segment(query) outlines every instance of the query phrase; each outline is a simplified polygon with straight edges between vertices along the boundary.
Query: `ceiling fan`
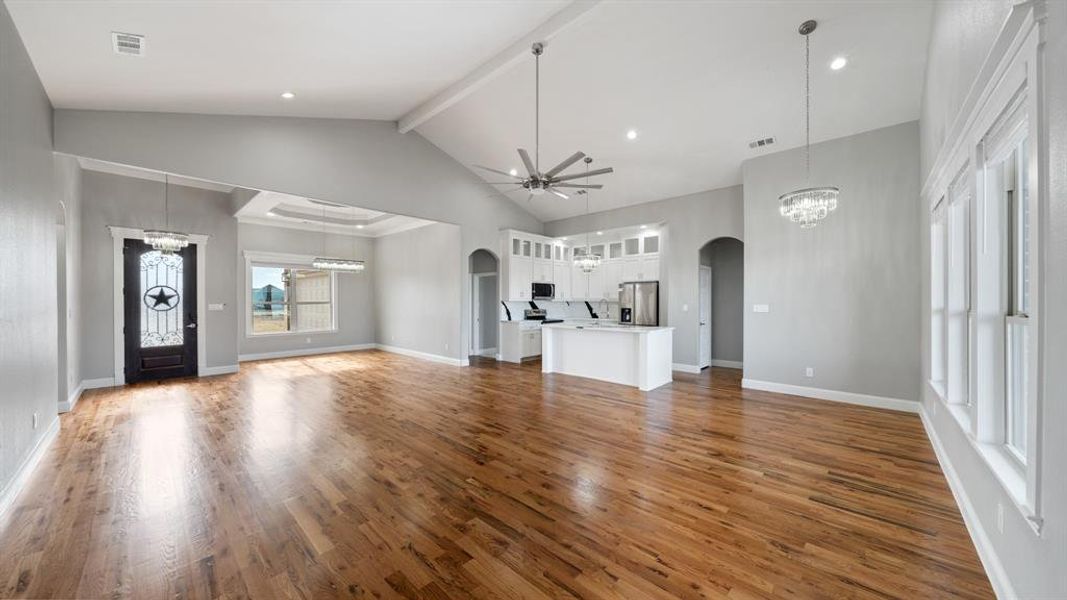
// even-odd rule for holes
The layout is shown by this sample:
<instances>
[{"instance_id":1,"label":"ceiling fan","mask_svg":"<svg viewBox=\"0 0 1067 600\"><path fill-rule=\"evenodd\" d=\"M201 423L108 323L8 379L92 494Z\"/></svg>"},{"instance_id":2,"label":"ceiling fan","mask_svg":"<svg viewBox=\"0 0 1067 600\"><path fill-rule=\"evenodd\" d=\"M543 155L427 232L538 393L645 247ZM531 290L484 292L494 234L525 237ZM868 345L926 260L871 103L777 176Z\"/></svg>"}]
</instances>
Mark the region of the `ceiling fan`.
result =
<instances>
[{"instance_id":1,"label":"ceiling fan","mask_svg":"<svg viewBox=\"0 0 1067 600\"><path fill-rule=\"evenodd\" d=\"M539 61L545 47L540 41L532 45L532 53L535 57L535 152L533 161L526 149L519 148L518 153L529 175L521 178L515 170L508 172L479 165L473 165L480 169L510 178L509 181L489 182L498 185L515 185L512 189L502 191L507 192L525 189L529 192L527 199L549 192L563 199L570 197L557 188L577 188L600 189L604 186L597 184L576 184L568 182L576 179L612 173L613 169L609 167L568 175L562 174L565 170L585 157L584 152L578 151L548 171L540 172L539 164Z\"/></svg>"}]
</instances>

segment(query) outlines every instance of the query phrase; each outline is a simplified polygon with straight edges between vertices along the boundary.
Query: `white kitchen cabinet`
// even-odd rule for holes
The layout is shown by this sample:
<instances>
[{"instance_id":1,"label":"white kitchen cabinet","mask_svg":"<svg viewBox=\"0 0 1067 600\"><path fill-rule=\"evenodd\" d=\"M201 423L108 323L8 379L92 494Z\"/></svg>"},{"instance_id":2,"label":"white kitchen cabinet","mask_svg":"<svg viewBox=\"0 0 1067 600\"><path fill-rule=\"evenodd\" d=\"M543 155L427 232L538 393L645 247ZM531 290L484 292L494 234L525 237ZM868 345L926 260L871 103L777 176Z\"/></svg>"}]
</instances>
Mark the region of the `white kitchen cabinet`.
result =
<instances>
[{"instance_id":1,"label":"white kitchen cabinet","mask_svg":"<svg viewBox=\"0 0 1067 600\"><path fill-rule=\"evenodd\" d=\"M533 270L532 281L539 283L553 283L554 278L553 273L553 264L551 260L539 259L533 259Z\"/></svg>"},{"instance_id":2,"label":"white kitchen cabinet","mask_svg":"<svg viewBox=\"0 0 1067 600\"><path fill-rule=\"evenodd\" d=\"M533 260L529 258L520 257L511 257L508 268L508 286L509 292L508 296L510 301L531 300L531 286L533 279Z\"/></svg>"},{"instance_id":3,"label":"white kitchen cabinet","mask_svg":"<svg viewBox=\"0 0 1067 600\"><path fill-rule=\"evenodd\" d=\"M657 256L639 258L638 266L637 281L658 281L660 278L660 258Z\"/></svg>"},{"instance_id":4,"label":"white kitchen cabinet","mask_svg":"<svg viewBox=\"0 0 1067 600\"><path fill-rule=\"evenodd\" d=\"M649 235L642 238L642 254L654 254L659 253L660 239L658 235Z\"/></svg>"},{"instance_id":5,"label":"white kitchen cabinet","mask_svg":"<svg viewBox=\"0 0 1067 600\"><path fill-rule=\"evenodd\" d=\"M622 282L637 281L638 279L639 264L640 258L625 258L620 261L621 265L621 278Z\"/></svg>"},{"instance_id":6,"label":"white kitchen cabinet","mask_svg":"<svg viewBox=\"0 0 1067 600\"><path fill-rule=\"evenodd\" d=\"M504 321L500 323L498 343L501 360L518 363L525 359L541 355L541 322L517 320L519 321Z\"/></svg>"},{"instance_id":7,"label":"white kitchen cabinet","mask_svg":"<svg viewBox=\"0 0 1067 600\"><path fill-rule=\"evenodd\" d=\"M585 300L589 298L589 276L579 268L571 265L571 283L572 293L571 295L573 300Z\"/></svg>"},{"instance_id":8,"label":"white kitchen cabinet","mask_svg":"<svg viewBox=\"0 0 1067 600\"><path fill-rule=\"evenodd\" d=\"M611 260L603 265L604 271L604 292L606 299L613 301L617 301L619 284L623 282L622 271L622 262L619 260Z\"/></svg>"},{"instance_id":9,"label":"white kitchen cabinet","mask_svg":"<svg viewBox=\"0 0 1067 600\"><path fill-rule=\"evenodd\" d=\"M556 300L565 301L572 299L571 276L571 265L562 261L553 263L553 282L556 287Z\"/></svg>"},{"instance_id":10,"label":"white kitchen cabinet","mask_svg":"<svg viewBox=\"0 0 1067 600\"><path fill-rule=\"evenodd\" d=\"M600 300L604 299L605 291L605 270L602 262L601 266L592 271L588 276L588 298L591 300Z\"/></svg>"},{"instance_id":11,"label":"white kitchen cabinet","mask_svg":"<svg viewBox=\"0 0 1067 600\"><path fill-rule=\"evenodd\" d=\"M522 348L523 358L526 358L541 355L542 338L542 334L540 330L535 330L531 331L522 331Z\"/></svg>"}]
</instances>

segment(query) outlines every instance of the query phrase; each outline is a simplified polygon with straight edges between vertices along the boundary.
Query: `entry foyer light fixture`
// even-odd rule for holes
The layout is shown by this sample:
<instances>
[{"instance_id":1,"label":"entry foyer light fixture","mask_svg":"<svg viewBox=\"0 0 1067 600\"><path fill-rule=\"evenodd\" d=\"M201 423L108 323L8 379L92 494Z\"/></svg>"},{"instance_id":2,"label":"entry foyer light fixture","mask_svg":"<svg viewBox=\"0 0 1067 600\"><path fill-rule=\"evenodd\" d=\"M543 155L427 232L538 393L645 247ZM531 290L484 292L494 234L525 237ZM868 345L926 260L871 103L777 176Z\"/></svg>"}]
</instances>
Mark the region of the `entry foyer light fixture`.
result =
<instances>
[{"instance_id":1,"label":"entry foyer light fixture","mask_svg":"<svg viewBox=\"0 0 1067 600\"><path fill-rule=\"evenodd\" d=\"M811 187L810 131L811 97L810 54L810 34L816 29L817 23L812 19L801 24L798 31L805 39L805 120L806 138L804 156L808 187L789 192L779 197L781 215L800 225L803 230L813 228L838 207L839 188L830 186L824 187Z\"/></svg>"},{"instance_id":2,"label":"entry foyer light fixture","mask_svg":"<svg viewBox=\"0 0 1067 600\"><path fill-rule=\"evenodd\" d=\"M314 258L312 262L312 266L317 269L342 272L361 272L365 270L365 261L353 259L335 258L322 256ZM323 255L326 255L326 210L323 206L322 213L322 241ZM353 256L355 253L355 240L353 236L352 244L353 246Z\"/></svg>"},{"instance_id":3,"label":"entry foyer light fixture","mask_svg":"<svg viewBox=\"0 0 1067 600\"><path fill-rule=\"evenodd\" d=\"M185 248L189 245L189 236L184 233L169 231L169 175L164 172L164 228L159 230L144 230L144 242L149 245L155 250L167 255L172 254Z\"/></svg>"}]
</instances>

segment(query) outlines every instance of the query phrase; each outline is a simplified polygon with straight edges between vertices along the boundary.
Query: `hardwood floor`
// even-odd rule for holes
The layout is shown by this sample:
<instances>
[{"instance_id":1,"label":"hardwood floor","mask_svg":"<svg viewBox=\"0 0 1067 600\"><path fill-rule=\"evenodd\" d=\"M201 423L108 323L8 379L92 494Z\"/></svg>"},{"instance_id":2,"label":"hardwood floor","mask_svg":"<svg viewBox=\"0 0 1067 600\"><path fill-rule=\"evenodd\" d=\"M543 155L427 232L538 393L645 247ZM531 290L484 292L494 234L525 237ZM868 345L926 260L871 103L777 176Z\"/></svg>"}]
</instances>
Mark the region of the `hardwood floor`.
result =
<instances>
[{"instance_id":1,"label":"hardwood floor","mask_svg":"<svg viewBox=\"0 0 1067 600\"><path fill-rule=\"evenodd\" d=\"M102 597L609 598L989 598L993 594L917 416L741 389L739 371L716 369L702 375L675 374L676 382L651 393L562 375L542 376L537 363L516 365L476 359L470 368L451 367L378 351L243 363L240 374L88 392L62 423L61 434L0 526L0 594L6 597Z\"/></svg>"}]
</instances>

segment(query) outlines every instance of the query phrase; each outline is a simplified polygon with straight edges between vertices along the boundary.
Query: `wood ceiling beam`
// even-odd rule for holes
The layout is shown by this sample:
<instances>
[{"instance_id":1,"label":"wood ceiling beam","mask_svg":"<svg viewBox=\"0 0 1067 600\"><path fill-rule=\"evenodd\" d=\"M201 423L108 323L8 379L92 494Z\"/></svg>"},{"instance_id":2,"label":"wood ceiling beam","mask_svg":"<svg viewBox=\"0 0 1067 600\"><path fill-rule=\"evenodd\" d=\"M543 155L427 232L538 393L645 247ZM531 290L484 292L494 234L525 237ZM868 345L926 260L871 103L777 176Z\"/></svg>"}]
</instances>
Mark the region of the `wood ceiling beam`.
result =
<instances>
[{"instance_id":1,"label":"wood ceiling beam","mask_svg":"<svg viewBox=\"0 0 1067 600\"><path fill-rule=\"evenodd\" d=\"M575 0L528 33L450 86L423 103L398 120L398 130L402 133L406 133L419 126L472 93L520 60L528 57L533 42L547 42L573 24L577 23L602 0Z\"/></svg>"}]
</instances>

